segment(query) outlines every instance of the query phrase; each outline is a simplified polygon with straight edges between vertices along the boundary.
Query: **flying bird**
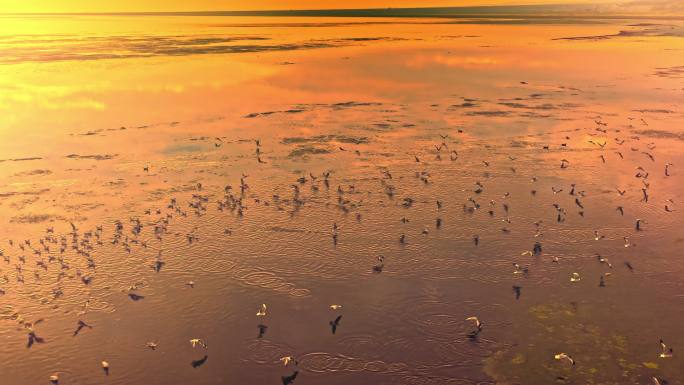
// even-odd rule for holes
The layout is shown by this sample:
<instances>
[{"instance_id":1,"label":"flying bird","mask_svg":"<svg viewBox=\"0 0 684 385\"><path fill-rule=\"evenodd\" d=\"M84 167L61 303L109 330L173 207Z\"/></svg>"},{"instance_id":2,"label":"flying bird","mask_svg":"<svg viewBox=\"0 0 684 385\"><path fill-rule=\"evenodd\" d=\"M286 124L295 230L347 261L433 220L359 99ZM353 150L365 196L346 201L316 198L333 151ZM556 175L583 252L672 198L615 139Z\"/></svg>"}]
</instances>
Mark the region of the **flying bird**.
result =
<instances>
[{"instance_id":1,"label":"flying bird","mask_svg":"<svg viewBox=\"0 0 684 385\"><path fill-rule=\"evenodd\" d=\"M554 356L554 358L557 360L562 361L560 360L565 360L574 366L575 365L575 361L569 354L565 353L559 353Z\"/></svg>"}]
</instances>

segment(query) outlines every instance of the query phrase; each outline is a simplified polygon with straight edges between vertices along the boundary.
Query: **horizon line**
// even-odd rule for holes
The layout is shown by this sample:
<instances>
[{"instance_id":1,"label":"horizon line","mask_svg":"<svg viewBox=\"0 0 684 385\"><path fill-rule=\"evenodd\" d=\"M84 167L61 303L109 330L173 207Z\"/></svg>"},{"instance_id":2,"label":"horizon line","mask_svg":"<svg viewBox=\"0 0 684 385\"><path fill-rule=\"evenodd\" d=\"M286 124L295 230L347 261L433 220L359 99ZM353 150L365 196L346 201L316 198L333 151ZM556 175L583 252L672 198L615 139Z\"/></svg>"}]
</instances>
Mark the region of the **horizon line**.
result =
<instances>
[{"instance_id":1,"label":"horizon line","mask_svg":"<svg viewBox=\"0 0 684 385\"><path fill-rule=\"evenodd\" d=\"M679 13L668 15L651 15L627 12L619 13L607 8L608 4L574 3L558 3L552 4L483 5L477 6L437 7L338 8L322 9L281 9L259 10L203 10L181 11L120 11L98 12L0 12L3 16L258 16L329 17L432 17L437 18L478 17L502 17L507 16L544 17L548 16L561 17L575 17L579 16L596 18L615 17L651 17L664 18L680 17L684 15ZM600 14L574 14L566 12L595 12L602 8L606 13ZM534 11L538 12L525 13L522 11ZM539 11L551 12L545 14Z\"/></svg>"}]
</instances>

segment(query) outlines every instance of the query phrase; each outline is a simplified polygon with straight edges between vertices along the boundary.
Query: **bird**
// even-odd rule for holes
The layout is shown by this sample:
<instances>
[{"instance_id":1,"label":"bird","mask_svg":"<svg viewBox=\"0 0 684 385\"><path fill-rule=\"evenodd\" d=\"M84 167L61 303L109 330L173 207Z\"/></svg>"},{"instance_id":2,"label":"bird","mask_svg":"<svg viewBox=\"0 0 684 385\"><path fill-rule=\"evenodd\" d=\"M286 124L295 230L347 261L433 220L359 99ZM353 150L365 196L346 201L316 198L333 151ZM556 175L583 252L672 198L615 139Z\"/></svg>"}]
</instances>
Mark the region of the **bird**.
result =
<instances>
[{"instance_id":1,"label":"bird","mask_svg":"<svg viewBox=\"0 0 684 385\"><path fill-rule=\"evenodd\" d=\"M265 317L266 315L267 306L266 304L262 304L259 308L256 314L256 316L261 317Z\"/></svg>"},{"instance_id":2,"label":"bird","mask_svg":"<svg viewBox=\"0 0 684 385\"><path fill-rule=\"evenodd\" d=\"M570 364L574 366L575 365L575 361L569 354L565 353L559 353L554 356L554 358L557 360L565 360L569 362Z\"/></svg>"},{"instance_id":3,"label":"bird","mask_svg":"<svg viewBox=\"0 0 684 385\"><path fill-rule=\"evenodd\" d=\"M667 346L661 338L660 340L661 352L659 356L661 358L669 358L673 357L673 350L672 348Z\"/></svg>"},{"instance_id":4,"label":"bird","mask_svg":"<svg viewBox=\"0 0 684 385\"><path fill-rule=\"evenodd\" d=\"M575 272L573 272L570 279L571 282L577 282L581 280L579 273Z\"/></svg>"},{"instance_id":5,"label":"bird","mask_svg":"<svg viewBox=\"0 0 684 385\"><path fill-rule=\"evenodd\" d=\"M49 381L54 384L58 384L59 382L59 378L58 374L54 374L49 377Z\"/></svg>"},{"instance_id":6,"label":"bird","mask_svg":"<svg viewBox=\"0 0 684 385\"><path fill-rule=\"evenodd\" d=\"M198 345L206 349L207 347L207 345L203 340L195 338L196 339L191 339L190 342L193 348L194 348Z\"/></svg>"},{"instance_id":7,"label":"bird","mask_svg":"<svg viewBox=\"0 0 684 385\"><path fill-rule=\"evenodd\" d=\"M108 362L103 360L102 362L101 360L101 365L103 369L103 370L108 377L109 374L110 366Z\"/></svg>"},{"instance_id":8,"label":"bird","mask_svg":"<svg viewBox=\"0 0 684 385\"><path fill-rule=\"evenodd\" d=\"M607 258L605 258L598 254L596 254L597 259L600 263L605 264L610 268L612 268L612 264L609 262Z\"/></svg>"},{"instance_id":9,"label":"bird","mask_svg":"<svg viewBox=\"0 0 684 385\"><path fill-rule=\"evenodd\" d=\"M381 273L384 267L384 257L382 256L378 256L378 264L374 265L372 268L372 272L375 273Z\"/></svg>"},{"instance_id":10,"label":"bird","mask_svg":"<svg viewBox=\"0 0 684 385\"><path fill-rule=\"evenodd\" d=\"M515 266L514 274L522 274L527 275L528 273L529 272L527 267L523 268L517 263L513 263L514 268Z\"/></svg>"},{"instance_id":11,"label":"bird","mask_svg":"<svg viewBox=\"0 0 684 385\"><path fill-rule=\"evenodd\" d=\"M478 317L474 316L471 316L465 319L467 321L472 321L478 330L481 330L482 328L482 324Z\"/></svg>"},{"instance_id":12,"label":"bird","mask_svg":"<svg viewBox=\"0 0 684 385\"><path fill-rule=\"evenodd\" d=\"M600 287L604 287L606 286L605 281L606 278L612 274L610 273L605 273L600 276L599 288Z\"/></svg>"},{"instance_id":13,"label":"bird","mask_svg":"<svg viewBox=\"0 0 684 385\"><path fill-rule=\"evenodd\" d=\"M617 188L616 189L617 191L620 196L623 196L626 192L626 190L621 190Z\"/></svg>"},{"instance_id":14,"label":"bird","mask_svg":"<svg viewBox=\"0 0 684 385\"><path fill-rule=\"evenodd\" d=\"M476 329L469 333L468 337L472 339L476 339L481 331L482 331L483 325L479 318L475 316L471 316L464 319L467 321L472 321Z\"/></svg>"},{"instance_id":15,"label":"bird","mask_svg":"<svg viewBox=\"0 0 684 385\"><path fill-rule=\"evenodd\" d=\"M283 366L287 367L290 363L290 362L294 362L295 366L296 365L298 364L296 360L291 356L284 356L279 359L279 361L283 363Z\"/></svg>"},{"instance_id":16,"label":"bird","mask_svg":"<svg viewBox=\"0 0 684 385\"><path fill-rule=\"evenodd\" d=\"M330 309L334 310L338 310L342 308L342 305L332 304L331 306L330 304Z\"/></svg>"}]
</instances>

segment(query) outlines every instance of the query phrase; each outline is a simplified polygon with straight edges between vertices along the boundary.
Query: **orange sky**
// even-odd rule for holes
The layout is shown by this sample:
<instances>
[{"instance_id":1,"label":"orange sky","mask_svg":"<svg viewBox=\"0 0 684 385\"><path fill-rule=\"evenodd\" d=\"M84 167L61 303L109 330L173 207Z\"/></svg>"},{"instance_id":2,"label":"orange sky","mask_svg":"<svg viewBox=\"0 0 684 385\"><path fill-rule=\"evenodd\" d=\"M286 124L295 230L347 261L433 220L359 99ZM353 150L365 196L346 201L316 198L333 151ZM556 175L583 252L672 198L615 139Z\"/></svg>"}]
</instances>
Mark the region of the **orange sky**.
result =
<instances>
[{"instance_id":1,"label":"orange sky","mask_svg":"<svg viewBox=\"0 0 684 385\"><path fill-rule=\"evenodd\" d=\"M594 3L598 1L578 0L330 0L326 1L316 0L195 0L191 1L183 0L120 0L112 1L90 0L0 0L0 12L109 12L132 11L180 11L203 10L243 10L266 9L313 9L336 8L369 8L402 7L453 6L486 5L535 4L582 3Z\"/></svg>"}]
</instances>

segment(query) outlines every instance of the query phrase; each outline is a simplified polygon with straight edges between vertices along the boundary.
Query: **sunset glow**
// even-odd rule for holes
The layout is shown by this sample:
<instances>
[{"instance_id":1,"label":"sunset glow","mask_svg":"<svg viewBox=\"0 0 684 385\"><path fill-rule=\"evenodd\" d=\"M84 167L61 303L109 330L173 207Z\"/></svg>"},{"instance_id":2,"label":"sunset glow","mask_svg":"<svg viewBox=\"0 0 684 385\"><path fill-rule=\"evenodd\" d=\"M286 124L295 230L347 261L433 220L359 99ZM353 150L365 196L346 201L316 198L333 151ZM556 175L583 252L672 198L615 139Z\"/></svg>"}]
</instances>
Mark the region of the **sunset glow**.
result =
<instances>
[{"instance_id":1,"label":"sunset glow","mask_svg":"<svg viewBox=\"0 0 684 385\"><path fill-rule=\"evenodd\" d=\"M360 1L0 0L0 385L546 385L555 384L684 385L684 253L684 2L679 0L567 1Z\"/></svg>"}]
</instances>

